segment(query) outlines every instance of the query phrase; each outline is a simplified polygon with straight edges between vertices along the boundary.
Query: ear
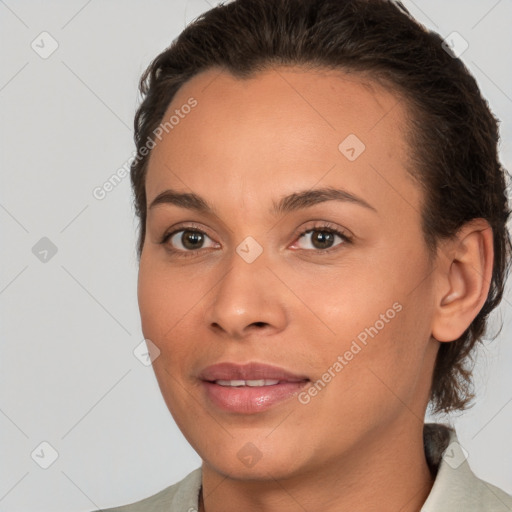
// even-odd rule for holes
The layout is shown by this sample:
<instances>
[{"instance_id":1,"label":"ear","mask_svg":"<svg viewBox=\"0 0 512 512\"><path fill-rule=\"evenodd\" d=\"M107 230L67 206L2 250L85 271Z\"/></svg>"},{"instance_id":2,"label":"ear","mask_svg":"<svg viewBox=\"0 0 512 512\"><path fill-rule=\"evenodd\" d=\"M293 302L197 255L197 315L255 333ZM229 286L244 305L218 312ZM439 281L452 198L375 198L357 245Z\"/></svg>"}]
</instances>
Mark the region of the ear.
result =
<instances>
[{"instance_id":1,"label":"ear","mask_svg":"<svg viewBox=\"0 0 512 512\"><path fill-rule=\"evenodd\" d=\"M469 326L484 305L488 295L492 274L494 253L492 228L485 219L479 218L470 221L460 228L455 237L439 247L438 254L436 289L434 309L432 324L432 337L441 342L448 342L458 339Z\"/></svg>"}]
</instances>

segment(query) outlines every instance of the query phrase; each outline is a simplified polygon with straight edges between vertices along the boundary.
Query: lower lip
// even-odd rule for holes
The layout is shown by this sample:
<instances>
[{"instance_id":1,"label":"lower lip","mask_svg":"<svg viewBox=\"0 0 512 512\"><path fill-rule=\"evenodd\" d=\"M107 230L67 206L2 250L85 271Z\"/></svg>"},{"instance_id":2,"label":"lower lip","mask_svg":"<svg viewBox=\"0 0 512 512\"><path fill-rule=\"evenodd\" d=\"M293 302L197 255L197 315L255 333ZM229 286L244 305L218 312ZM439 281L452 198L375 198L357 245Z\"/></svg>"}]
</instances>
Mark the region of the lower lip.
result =
<instances>
[{"instance_id":1,"label":"lower lip","mask_svg":"<svg viewBox=\"0 0 512 512\"><path fill-rule=\"evenodd\" d=\"M202 381L208 398L217 406L223 410L231 412L246 414L252 414L266 410L276 404L294 396L304 387L308 384L308 381L292 382L284 382L269 386L259 386L255 387L243 386L238 387L222 386L212 382Z\"/></svg>"}]
</instances>

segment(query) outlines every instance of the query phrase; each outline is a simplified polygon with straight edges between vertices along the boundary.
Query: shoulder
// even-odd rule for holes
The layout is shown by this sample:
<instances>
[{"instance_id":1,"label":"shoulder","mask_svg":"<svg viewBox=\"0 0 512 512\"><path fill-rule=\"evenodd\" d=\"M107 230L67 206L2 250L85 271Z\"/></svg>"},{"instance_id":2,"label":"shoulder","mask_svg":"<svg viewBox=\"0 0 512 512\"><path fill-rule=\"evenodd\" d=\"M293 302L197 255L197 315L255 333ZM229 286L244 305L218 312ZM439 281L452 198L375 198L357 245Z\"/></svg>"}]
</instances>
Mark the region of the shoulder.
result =
<instances>
[{"instance_id":1,"label":"shoulder","mask_svg":"<svg viewBox=\"0 0 512 512\"><path fill-rule=\"evenodd\" d=\"M198 496L201 485L201 467L190 473L182 480L164 489L156 494L134 503L113 508L104 509L95 512L170 512L176 511L183 512L197 512L198 508Z\"/></svg>"},{"instance_id":2,"label":"shoulder","mask_svg":"<svg viewBox=\"0 0 512 512\"><path fill-rule=\"evenodd\" d=\"M436 473L434 484L421 512L510 512L512 508L512 497L501 489L475 475L468 463L466 450L461 446L454 430L449 428L448 435L440 451L439 463Z\"/></svg>"}]
</instances>

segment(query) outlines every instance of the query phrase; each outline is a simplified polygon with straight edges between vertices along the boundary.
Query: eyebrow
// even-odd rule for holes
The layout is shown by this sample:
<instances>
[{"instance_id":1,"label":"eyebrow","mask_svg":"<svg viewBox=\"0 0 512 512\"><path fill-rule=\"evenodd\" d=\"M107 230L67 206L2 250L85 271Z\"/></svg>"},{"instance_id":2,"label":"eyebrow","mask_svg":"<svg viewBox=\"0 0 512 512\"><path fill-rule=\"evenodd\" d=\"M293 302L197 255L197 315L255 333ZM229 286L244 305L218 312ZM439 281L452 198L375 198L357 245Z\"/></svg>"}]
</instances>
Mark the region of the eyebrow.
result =
<instances>
[{"instance_id":1,"label":"eyebrow","mask_svg":"<svg viewBox=\"0 0 512 512\"><path fill-rule=\"evenodd\" d=\"M270 211L271 215L280 215L294 211L311 207L318 204L329 201L336 201L352 203L359 205L375 212L378 212L375 208L363 199L354 194L344 190L330 187L299 191L283 197L277 203L273 201ZM164 204L171 204L178 207L197 211L197 212L216 215L216 210L209 202L200 196L194 193L185 193L176 191L171 189L167 189L156 196L150 204L149 209Z\"/></svg>"}]
</instances>

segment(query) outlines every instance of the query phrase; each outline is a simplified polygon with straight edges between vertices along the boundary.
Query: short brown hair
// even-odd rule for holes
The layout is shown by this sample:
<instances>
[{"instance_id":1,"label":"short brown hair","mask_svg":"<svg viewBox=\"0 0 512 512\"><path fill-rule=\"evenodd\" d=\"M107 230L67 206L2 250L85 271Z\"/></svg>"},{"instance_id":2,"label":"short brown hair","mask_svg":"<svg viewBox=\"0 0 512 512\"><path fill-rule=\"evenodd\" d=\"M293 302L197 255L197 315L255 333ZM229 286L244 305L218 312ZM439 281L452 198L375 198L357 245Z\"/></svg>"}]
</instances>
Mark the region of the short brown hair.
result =
<instances>
[{"instance_id":1,"label":"short brown hair","mask_svg":"<svg viewBox=\"0 0 512 512\"><path fill-rule=\"evenodd\" d=\"M247 78L274 65L304 65L312 69L336 69L363 74L382 84L403 97L410 113L411 130L407 135L413 167L411 173L423 190L422 227L430 256L435 254L440 240L454 236L463 224L475 218L486 218L493 230L494 262L489 294L480 312L463 334L455 341L441 344L434 371L430 399L434 412L465 409L473 397L470 362L474 345L482 339L490 312L500 303L510 263L511 241L506 225L509 214L504 170L499 162L497 147L499 138L497 121L482 96L475 80L461 61L447 49L439 35L426 29L412 17L401 3L384 0L237 0L207 11L187 26L168 48L155 58L141 78L140 89L143 99L135 118L135 141L138 155L130 167L136 214L140 219L138 249L139 259L144 245L146 216L145 178L148 160L147 141L154 139L154 133L178 89L193 76L206 69L218 67L241 79Z\"/></svg>"}]
</instances>

